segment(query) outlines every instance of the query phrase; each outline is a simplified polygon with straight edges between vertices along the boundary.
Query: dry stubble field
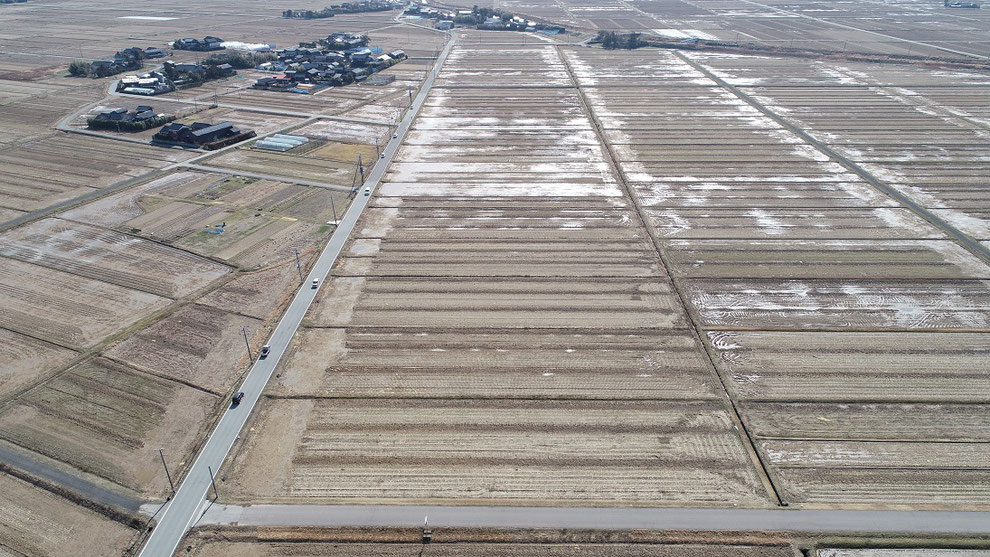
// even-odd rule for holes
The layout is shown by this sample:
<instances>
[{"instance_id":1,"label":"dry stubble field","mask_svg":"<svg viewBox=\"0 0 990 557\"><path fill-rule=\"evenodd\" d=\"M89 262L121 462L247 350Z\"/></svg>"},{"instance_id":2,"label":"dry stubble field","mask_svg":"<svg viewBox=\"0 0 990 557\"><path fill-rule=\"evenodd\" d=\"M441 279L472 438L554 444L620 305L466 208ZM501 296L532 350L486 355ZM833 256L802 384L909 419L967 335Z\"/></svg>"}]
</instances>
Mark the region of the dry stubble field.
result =
<instances>
[{"instance_id":1,"label":"dry stubble field","mask_svg":"<svg viewBox=\"0 0 990 557\"><path fill-rule=\"evenodd\" d=\"M225 482L238 501L417 500L502 503L766 505L769 499L737 432L723 392L627 196L617 184L555 50L538 47L507 48L501 57L485 47L457 47L371 207L367 210L346 253L323 289L243 445L238 447ZM519 87L539 73L560 82L559 87L539 89ZM509 83L495 91L476 87L504 75Z\"/></svg>"},{"instance_id":2,"label":"dry stubble field","mask_svg":"<svg viewBox=\"0 0 990 557\"><path fill-rule=\"evenodd\" d=\"M925 169L923 132L946 138L938 157L978 165L971 147L984 140L969 114L952 119L927 96L891 105L866 72L874 69L886 88L923 81L924 71L870 66L851 71L826 61L798 67L786 60L648 51L620 53L548 45L490 46L474 39L454 49L429 100L306 322L229 474L238 501L420 500L561 503L593 500L624 504L768 505L776 494L792 505L893 507L930 504L934 495L949 508L983 508L990 464L982 419L990 267L945 232L948 227L979 231L979 212L956 213L945 203L922 204L921 215L870 182L920 189L887 173L916 151L916 168ZM833 117L809 132L861 167L854 169L759 110L790 121L801 115L775 101L772 92L826 86L836 91ZM884 135L886 122L919 130L878 158L838 132L872 127L871 137ZM738 410L776 493L767 491L740 437L728 396ZM628 423L606 411L649 407L661 421ZM856 99L879 92L883 109ZM843 125L840 116L862 120L873 112L876 121ZM948 414L973 427L951 427ZM537 71L543 87L527 87ZM700 347L691 325L702 331Z\"/></svg>"},{"instance_id":3,"label":"dry stubble field","mask_svg":"<svg viewBox=\"0 0 990 557\"><path fill-rule=\"evenodd\" d=\"M987 135L972 114L924 95L931 77L923 70L862 65L851 69L837 63L705 54L637 53L618 55L575 49L566 54L658 241L678 288L684 293L693 319L706 332L705 340L784 501L811 506L939 506L985 509L990 450L979 414L986 412L985 367L990 329L990 266L944 233L948 225L983 239L983 201L970 184L984 172ZM867 182L866 178L768 117L736 92L748 94L763 108L797 125L867 171L869 176L903 192L934 217L934 224ZM959 83L959 99L988 89L976 74L956 73L938 77ZM672 76L647 87L629 87L625 76L637 81L649 74ZM705 77L704 69L735 86L735 91Z\"/></svg>"}]
</instances>

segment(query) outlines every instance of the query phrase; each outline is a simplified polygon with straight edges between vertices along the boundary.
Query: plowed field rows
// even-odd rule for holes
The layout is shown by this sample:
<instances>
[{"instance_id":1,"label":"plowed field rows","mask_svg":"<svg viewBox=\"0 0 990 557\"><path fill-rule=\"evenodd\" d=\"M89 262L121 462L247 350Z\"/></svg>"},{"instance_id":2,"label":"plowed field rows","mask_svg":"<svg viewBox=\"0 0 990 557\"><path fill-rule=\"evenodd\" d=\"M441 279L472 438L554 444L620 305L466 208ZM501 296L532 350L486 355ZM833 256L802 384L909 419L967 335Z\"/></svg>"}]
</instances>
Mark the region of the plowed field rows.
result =
<instances>
[{"instance_id":1,"label":"plowed field rows","mask_svg":"<svg viewBox=\"0 0 990 557\"><path fill-rule=\"evenodd\" d=\"M525 45L493 53L489 47L456 47L411 133L309 314L256 422L256 431L234 455L231 476L237 499L304 502L326 500L465 501L734 505L761 506L768 496L740 437L727 401L651 242L611 169L589 119L583 115L563 63L553 46ZM517 87L536 76L564 88ZM483 89L495 79L505 90Z\"/></svg>"},{"instance_id":2,"label":"plowed field rows","mask_svg":"<svg viewBox=\"0 0 990 557\"><path fill-rule=\"evenodd\" d=\"M830 62L801 63L791 59L709 54L619 55L576 49L567 54L624 172L659 238L676 287L684 294L713 354L782 500L814 506L857 505L941 505L951 508L986 508L990 451L984 420L990 381L984 371L990 322L989 268L979 252L958 244L946 231L953 225L977 240L985 236L984 201L975 185L985 172L986 131L962 107L946 106L910 88L928 77L922 70L860 65L855 71ZM784 127L782 118L866 169L866 175ZM668 68L649 89L600 77L639 79L643 69ZM870 182L888 184L932 211L913 211ZM734 90L704 76L703 69L739 88ZM962 83L978 78L961 72L949 78Z\"/></svg>"}]
</instances>

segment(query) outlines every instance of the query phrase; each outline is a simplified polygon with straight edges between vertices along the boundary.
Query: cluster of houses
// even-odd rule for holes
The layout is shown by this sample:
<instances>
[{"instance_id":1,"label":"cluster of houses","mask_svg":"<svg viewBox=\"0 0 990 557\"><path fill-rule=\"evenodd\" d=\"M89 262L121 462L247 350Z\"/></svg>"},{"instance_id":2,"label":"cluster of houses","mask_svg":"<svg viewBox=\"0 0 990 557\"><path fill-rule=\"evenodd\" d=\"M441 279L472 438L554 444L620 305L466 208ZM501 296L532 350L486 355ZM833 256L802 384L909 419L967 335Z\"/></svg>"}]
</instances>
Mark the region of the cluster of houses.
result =
<instances>
[{"instance_id":1,"label":"cluster of houses","mask_svg":"<svg viewBox=\"0 0 990 557\"><path fill-rule=\"evenodd\" d=\"M365 12L386 11L398 8L406 3L402 0L365 0L358 2L347 2L331 5L330 8L334 13L358 13Z\"/></svg>"},{"instance_id":2,"label":"cluster of houses","mask_svg":"<svg viewBox=\"0 0 990 557\"><path fill-rule=\"evenodd\" d=\"M151 106L145 105L141 105L131 112L124 108L120 108L102 111L95 116L87 119L88 127L92 129L137 132L172 121L176 117L155 112Z\"/></svg>"},{"instance_id":3,"label":"cluster of houses","mask_svg":"<svg viewBox=\"0 0 990 557\"><path fill-rule=\"evenodd\" d=\"M166 61L163 66L163 71L166 77L178 88L196 85L208 80L232 76L236 74L236 70L231 65L226 63L216 65L192 63L176 63L173 61Z\"/></svg>"},{"instance_id":4,"label":"cluster of houses","mask_svg":"<svg viewBox=\"0 0 990 557\"><path fill-rule=\"evenodd\" d=\"M209 150L215 149L256 136L253 130L239 128L229 121L216 124L211 124L200 122L189 124L171 123L161 128L152 138L153 143L201 148Z\"/></svg>"},{"instance_id":5,"label":"cluster of houses","mask_svg":"<svg viewBox=\"0 0 990 557\"><path fill-rule=\"evenodd\" d=\"M253 88L306 93L317 87L346 85L366 78L405 59L406 55L403 51L397 50L387 54L381 54L381 50L361 46L334 51L333 47L353 44L355 37L336 37L332 35L320 43L328 46L324 48L303 48L283 49L276 51L278 62L269 62L259 65L259 69L277 72L276 75L257 80Z\"/></svg>"},{"instance_id":6,"label":"cluster of houses","mask_svg":"<svg viewBox=\"0 0 990 557\"><path fill-rule=\"evenodd\" d=\"M453 20L455 16L455 12L450 10L440 9L424 5L414 4L403 10L403 15L409 16L410 18L427 19L435 22L434 26L439 29L452 29L454 25Z\"/></svg>"},{"instance_id":7,"label":"cluster of houses","mask_svg":"<svg viewBox=\"0 0 990 557\"><path fill-rule=\"evenodd\" d=\"M364 0L359 2L347 2L340 4L335 4L328 7L317 10L299 10L289 9L282 12L283 18L319 19L332 17L336 14L347 14L369 12L387 11L399 8L405 3L404 0Z\"/></svg>"},{"instance_id":8,"label":"cluster of houses","mask_svg":"<svg viewBox=\"0 0 990 557\"><path fill-rule=\"evenodd\" d=\"M226 49L222 44L224 42L221 38L213 36L207 36L201 40L193 38L182 38L174 41L172 45L174 49L178 50L199 51L212 51Z\"/></svg>"},{"instance_id":9,"label":"cluster of houses","mask_svg":"<svg viewBox=\"0 0 990 557\"><path fill-rule=\"evenodd\" d=\"M101 112L96 115L92 120L96 122L139 122L155 118L159 116L150 105L140 105L133 111L129 111L124 108L119 108Z\"/></svg>"},{"instance_id":10,"label":"cluster of houses","mask_svg":"<svg viewBox=\"0 0 990 557\"><path fill-rule=\"evenodd\" d=\"M119 92L137 95L150 96L170 92L175 89L173 83L163 74L159 72L148 72L140 74L125 76L118 81L117 90Z\"/></svg>"},{"instance_id":11,"label":"cluster of houses","mask_svg":"<svg viewBox=\"0 0 990 557\"><path fill-rule=\"evenodd\" d=\"M103 60L96 60L91 62L90 67L92 74L101 77L118 74L130 70L140 69L142 65L142 60L147 59L161 58L166 56L166 53L157 47L149 47L145 50L138 47L130 47L117 52L112 58Z\"/></svg>"},{"instance_id":12,"label":"cluster of houses","mask_svg":"<svg viewBox=\"0 0 990 557\"><path fill-rule=\"evenodd\" d=\"M404 10L403 14L411 18L428 19L434 21L434 28L441 30L451 30L457 25L476 27L477 29L537 32L548 34L556 34L565 32L565 28L561 26L536 22L489 8L480 8L476 6L471 10L459 10L441 9L417 4L413 4Z\"/></svg>"}]
</instances>

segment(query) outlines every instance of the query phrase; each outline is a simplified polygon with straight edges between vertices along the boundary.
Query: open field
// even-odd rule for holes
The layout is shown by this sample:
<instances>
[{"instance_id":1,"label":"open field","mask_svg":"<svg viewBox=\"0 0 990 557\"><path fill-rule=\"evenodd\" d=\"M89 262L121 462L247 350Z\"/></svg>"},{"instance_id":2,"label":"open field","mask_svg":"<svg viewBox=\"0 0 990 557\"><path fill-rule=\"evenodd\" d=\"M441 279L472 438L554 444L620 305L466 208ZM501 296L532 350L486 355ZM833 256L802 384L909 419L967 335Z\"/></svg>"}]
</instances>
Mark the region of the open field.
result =
<instances>
[{"instance_id":1,"label":"open field","mask_svg":"<svg viewBox=\"0 0 990 557\"><path fill-rule=\"evenodd\" d=\"M990 451L978 414L985 410L983 362L990 330L987 279L990 268L978 253L951 240L946 232L951 226L982 240L982 201L972 194L964 174L980 175L988 136L974 116L905 88L925 78L920 70L885 71L874 79L867 64L850 69L828 62L702 54L618 55L573 49L566 54L623 174L654 231L667 265L695 323L707 332L704 339L780 496L790 504L985 508ZM644 64L672 77L650 88L620 85L624 73L638 80ZM857 170L780 123L790 121L864 170ZM899 203L869 180L896 187L921 206L916 209ZM976 89L973 75L961 73L950 78ZM905 171L929 177L919 189ZM946 184L944 199L936 197L936 184Z\"/></svg>"},{"instance_id":2,"label":"open field","mask_svg":"<svg viewBox=\"0 0 990 557\"><path fill-rule=\"evenodd\" d=\"M331 555L344 557L374 555L380 557L474 556L513 557L553 557L572 556L605 557L625 556L636 557L793 557L793 550L786 546L748 546L738 545L613 543L603 544L590 543L586 544L572 543L550 544L524 543L492 543L466 542L446 544L395 543L327 542L294 543L266 542L234 542L212 541L194 544L195 549L189 554L202 557L218 555L242 556L255 555L276 556Z\"/></svg>"},{"instance_id":3,"label":"open field","mask_svg":"<svg viewBox=\"0 0 990 557\"><path fill-rule=\"evenodd\" d=\"M224 260L245 267L259 267L290 259L296 249L302 250L326 237L332 229L333 214L341 215L349 203L347 193L268 180L188 171L179 171L64 213L70 218L116 228L131 234L138 234L200 254ZM216 234L205 231L225 223L223 234Z\"/></svg>"},{"instance_id":4,"label":"open field","mask_svg":"<svg viewBox=\"0 0 990 557\"><path fill-rule=\"evenodd\" d=\"M225 483L236 499L276 501L366 500L478 502L676 504L763 506L767 495L734 426L732 415L658 259L596 143L590 122L574 107L574 92L514 87L507 96L457 87L490 79L467 69L483 62L500 66L512 64L481 48L467 47L449 63L380 191L310 313L285 366L272 385L251 433L237 451ZM509 60L554 59L553 75L567 76L553 50L516 50ZM438 154L455 152L472 139L488 149L458 163L444 162ZM505 134L521 124L527 131L506 144ZM499 116L501 103L512 107L512 118ZM536 64L518 74L543 72ZM519 179L501 187L496 180Z\"/></svg>"},{"instance_id":5,"label":"open field","mask_svg":"<svg viewBox=\"0 0 990 557\"><path fill-rule=\"evenodd\" d=\"M74 551L88 555L107 557L121 555L137 541L137 532L85 508L73 504L59 497L21 480L5 474L0 474L0 490L3 494L2 519L0 522L0 552L11 555L48 555L60 553L70 546Z\"/></svg>"},{"instance_id":6,"label":"open field","mask_svg":"<svg viewBox=\"0 0 990 557\"><path fill-rule=\"evenodd\" d=\"M0 438L43 455L69 464L82 471L114 482L128 489L154 497L163 496L169 487L160 469L156 448L168 445L176 456L188 454L219 401L217 397L178 384L153 377L105 359L98 358L85 361L56 378L20 397L0 415ZM176 474L184 467L180 463Z\"/></svg>"},{"instance_id":7,"label":"open field","mask_svg":"<svg viewBox=\"0 0 990 557\"><path fill-rule=\"evenodd\" d=\"M58 135L25 143L0 151L0 170L6 177L0 188L4 207L23 211L38 209L150 171L191 158L191 153L91 137Z\"/></svg>"},{"instance_id":8,"label":"open field","mask_svg":"<svg viewBox=\"0 0 990 557\"><path fill-rule=\"evenodd\" d=\"M990 57L990 42L986 38L990 20L985 11L946 8L936 2L905 1L894 4L873 3L823 4L812 2L796 2L736 0L715 2L707 1L686 2L678 0L598 0L592 3L582 0L565 0L561 2L539 2L532 0L482 0L447 0L442 4L470 9L474 5L493 7L559 24L585 32L604 30L641 33L652 38L675 42L692 38L724 41L764 47L814 49L841 52L849 51L902 56Z\"/></svg>"},{"instance_id":9,"label":"open field","mask_svg":"<svg viewBox=\"0 0 990 557\"><path fill-rule=\"evenodd\" d=\"M904 64L665 50L608 51L574 44L586 37L466 31L461 36L426 102L217 479L222 502L658 506L990 510L990 430L985 363L990 352L990 205L984 188L990 172L990 80L985 73ZM352 185L360 156L367 172L442 43L443 35L395 22L391 11L308 21L282 18L280 5L205 5L184 0L150 16L146 6L100 0L33 1L0 9L0 222L134 178L134 185L0 233L0 400L0 448L131 499L158 502L169 492L156 449L163 448L174 478L180 479L271 328L349 201L347 193L298 182ZM694 37L765 46L976 59L990 55L988 10L950 10L932 3L822 5L810 2L622 0L542 2L507 0L496 7L579 28L634 31L675 41ZM290 46L336 31L368 33L374 46L405 50L412 58L388 70L397 80L386 86L353 85L302 96L249 89L259 71L157 98L105 97L109 81L66 78L69 60L105 58L124 46L160 46L182 36L218 35L229 41ZM789 543L543 543L434 543L305 540L275 529L246 537L218 527L219 537L192 535L191 554L795 555ZM93 102L106 107L146 104L196 120L229 120L263 134L289 130L315 140L298 152L274 153L244 145L211 155L53 131L59 119ZM8 475L0 475L0 554L51 554L68 545L84 554L123 554L137 533ZM178 52L176 61L195 61L200 53ZM311 0L292 8L323 8Z\"/></svg>"},{"instance_id":10,"label":"open field","mask_svg":"<svg viewBox=\"0 0 990 557\"><path fill-rule=\"evenodd\" d=\"M897 506L930 504L937 491L943 508L984 508L988 439L965 428L907 418L913 412L952 412L979 430L983 388L984 334L990 332L986 262L946 234L949 221L902 204L871 181L889 179L881 170L857 170L779 123L793 114L771 102L757 106L708 75L732 77L716 65L751 68L738 57L641 52L619 54L565 47L502 44L498 56L479 44L458 45L340 263L327 281L255 422L253 434L233 457L228 482L235 501L429 500L576 504L581 500L644 504L765 505L767 495L733 424L736 407L776 493L791 505ZM838 75L822 63L789 74L810 84ZM671 445L641 453L642 427L661 434ZM626 424L624 420L660 401L665 409L646 412L668 424ZM664 461L663 474L639 475L637 462ZM755 67L737 87L766 86ZM715 478L705 464L714 462L737 479ZM687 417L720 415L728 421L700 424ZM882 110L869 125L879 135L886 115ZM538 72L548 87L523 86ZM690 326L705 332L701 350ZM831 131L819 140L843 144ZM607 443L596 432L611 427ZM602 408L624 409L604 418ZM842 80L835 88L862 87ZM925 436L943 430L948 439Z\"/></svg>"}]
</instances>

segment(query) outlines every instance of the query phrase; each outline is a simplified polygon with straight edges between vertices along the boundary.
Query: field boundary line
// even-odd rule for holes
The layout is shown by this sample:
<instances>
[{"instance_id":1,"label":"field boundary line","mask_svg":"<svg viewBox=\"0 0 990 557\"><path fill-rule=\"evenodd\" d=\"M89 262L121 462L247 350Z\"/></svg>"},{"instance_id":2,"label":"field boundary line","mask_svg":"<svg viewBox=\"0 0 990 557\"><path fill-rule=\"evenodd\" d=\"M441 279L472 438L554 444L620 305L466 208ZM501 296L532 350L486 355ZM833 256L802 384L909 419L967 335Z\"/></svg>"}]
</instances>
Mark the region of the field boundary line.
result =
<instances>
[{"instance_id":1,"label":"field boundary line","mask_svg":"<svg viewBox=\"0 0 990 557\"><path fill-rule=\"evenodd\" d=\"M596 136L607 154L608 162L624 192L630 199L640 220L640 224L652 241L654 251L657 258L663 267L666 278L680 303L698 349L707 369L721 387L725 398L717 397L727 406L741 444L750 458L751 463L771 501L781 506L787 505L771 476L769 467L760 456L754 437L746 425L728 382L722 375L705 343L704 333L693 312L686 296L674 276L673 269L664 255L662 242L657 233L637 194L628 181L605 131L570 64L563 48L559 44L555 48L578 94L582 108L593 125Z\"/></svg>"}]
</instances>

